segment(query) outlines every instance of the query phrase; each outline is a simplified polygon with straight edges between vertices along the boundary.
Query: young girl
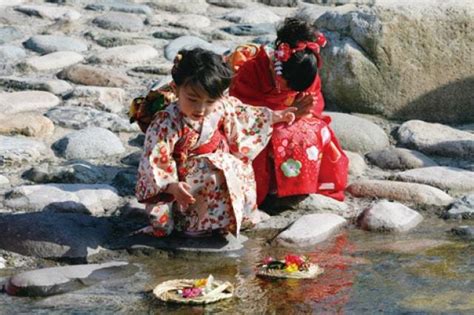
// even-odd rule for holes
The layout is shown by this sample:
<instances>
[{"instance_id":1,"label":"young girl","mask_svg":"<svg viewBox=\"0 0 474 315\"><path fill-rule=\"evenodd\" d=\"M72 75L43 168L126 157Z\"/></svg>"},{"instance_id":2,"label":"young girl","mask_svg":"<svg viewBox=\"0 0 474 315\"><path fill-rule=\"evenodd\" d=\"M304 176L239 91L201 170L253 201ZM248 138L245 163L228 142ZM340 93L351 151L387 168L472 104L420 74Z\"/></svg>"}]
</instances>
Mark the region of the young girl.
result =
<instances>
[{"instance_id":1,"label":"young girl","mask_svg":"<svg viewBox=\"0 0 474 315\"><path fill-rule=\"evenodd\" d=\"M242 104L238 99L223 95L231 80L232 72L221 56L198 48L191 50L178 52L172 74L178 100L156 114L146 133L143 156L140 163L136 194L139 201L145 203L151 219L151 226L142 230L157 236L167 236L175 229L191 236L203 235L215 230L237 234L243 222L257 223L259 219L256 204L256 195L254 178L251 162L255 157L268 143L272 130L272 125L279 122L292 123L295 117L293 107L275 111L262 107L253 107Z\"/></svg>"},{"instance_id":2,"label":"young girl","mask_svg":"<svg viewBox=\"0 0 474 315\"><path fill-rule=\"evenodd\" d=\"M231 84L230 95L239 98L242 102L256 106L268 107L274 110L281 110L292 106L298 108L296 114L299 119L291 126L279 126L275 128L269 145L258 156L253 163L257 185L257 202L261 204L269 192L276 192L279 197L315 193L324 194L339 200L344 200L344 191L347 180L348 161L329 125L331 118L322 115L324 101L321 91L321 82L318 71L321 66L320 48L326 45L325 37L304 21L293 18L287 18L277 32L277 39L274 45L255 47L244 46L242 51L237 50L230 58L233 67L237 72Z\"/></svg>"}]
</instances>

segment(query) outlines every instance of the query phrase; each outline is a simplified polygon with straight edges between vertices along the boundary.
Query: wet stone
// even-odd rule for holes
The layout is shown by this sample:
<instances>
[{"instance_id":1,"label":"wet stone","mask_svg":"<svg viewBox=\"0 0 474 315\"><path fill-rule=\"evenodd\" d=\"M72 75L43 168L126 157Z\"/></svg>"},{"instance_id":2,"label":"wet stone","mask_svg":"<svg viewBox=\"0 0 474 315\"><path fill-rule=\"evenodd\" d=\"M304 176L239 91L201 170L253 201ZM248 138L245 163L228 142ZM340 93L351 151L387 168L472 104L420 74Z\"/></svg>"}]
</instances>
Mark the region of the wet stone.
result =
<instances>
[{"instance_id":1,"label":"wet stone","mask_svg":"<svg viewBox=\"0 0 474 315\"><path fill-rule=\"evenodd\" d=\"M89 285L112 278L120 277L120 274L130 265L126 262L108 262L106 263L98 264L78 265L47 268L29 271L17 274L9 279L5 286L6 294L17 296L27 296L31 297L48 296L65 293L74 290L84 288L84 286Z\"/></svg>"},{"instance_id":2,"label":"wet stone","mask_svg":"<svg viewBox=\"0 0 474 315\"><path fill-rule=\"evenodd\" d=\"M138 16L132 14L124 13L110 12L94 19L93 23L99 27L104 29L120 31L133 32L141 31L144 27L143 20Z\"/></svg>"},{"instance_id":3,"label":"wet stone","mask_svg":"<svg viewBox=\"0 0 474 315\"><path fill-rule=\"evenodd\" d=\"M34 51L42 54L46 54L58 51L67 51L82 52L88 50L88 46L84 41L77 39L65 36L51 35L35 35L27 40L24 44L25 47Z\"/></svg>"},{"instance_id":4,"label":"wet stone","mask_svg":"<svg viewBox=\"0 0 474 315\"><path fill-rule=\"evenodd\" d=\"M472 226L460 226L455 228L454 227L451 231L454 235L461 236L459 237L466 238L472 240L474 239L474 227Z\"/></svg>"},{"instance_id":5,"label":"wet stone","mask_svg":"<svg viewBox=\"0 0 474 315\"><path fill-rule=\"evenodd\" d=\"M49 118L56 124L60 126L72 129L82 129L88 127L95 127L93 126L104 128L116 132L131 132L138 131L138 126L130 124L128 120L116 114L85 107L71 106L62 106L50 110L45 114Z\"/></svg>"},{"instance_id":6,"label":"wet stone","mask_svg":"<svg viewBox=\"0 0 474 315\"><path fill-rule=\"evenodd\" d=\"M98 127L88 127L77 131L72 132L54 143L53 148L57 154L67 159L91 159L102 158L121 154L125 152L125 149L119 138L113 133L106 129Z\"/></svg>"},{"instance_id":7,"label":"wet stone","mask_svg":"<svg viewBox=\"0 0 474 315\"><path fill-rule=\"evenodd\" d=\"M444 219L474 219L474 193L469 195L465 196L460 199L456 200L446 213L444 215Z\"/></svg>"},{"instance_id":8,"label":"wet stone","mask_svg":"<svg viewBox=\"0 0 474 315\"><path fill-rule=\"evenodd\" d=\"M0 27L0 44L2 44L10 42L15 40L20 39L24 36L22 32L16 28L15 27L7 26L4 26Z\"/></svg>"},{"instance_id":9,"label":"wet stone","mask_svg":"<svg viewBox=\"0 0 474 315\"><path fill-rule=\"evenodd\" d=\"M241 24L220 28L224 31L233 35L240 36L255 36L275 33L275 25L268 23L264 23L262 24Z\"/></svg>"}]
</instances>

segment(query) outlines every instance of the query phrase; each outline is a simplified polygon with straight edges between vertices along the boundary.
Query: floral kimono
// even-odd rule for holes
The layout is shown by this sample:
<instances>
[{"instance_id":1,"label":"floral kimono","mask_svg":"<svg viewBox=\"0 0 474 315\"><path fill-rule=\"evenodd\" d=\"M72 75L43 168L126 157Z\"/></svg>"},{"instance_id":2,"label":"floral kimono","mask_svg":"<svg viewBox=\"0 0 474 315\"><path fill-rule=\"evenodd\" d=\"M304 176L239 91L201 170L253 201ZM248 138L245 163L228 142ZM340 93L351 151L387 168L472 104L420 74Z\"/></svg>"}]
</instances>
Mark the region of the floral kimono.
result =
<instances>
[{"instance_id":1,"label":"floral kimono","mask_svg":"<svg viewBox=\"0 0 474 315\"><path fill-rule=\"evenodd\" d=\"M284 125L276 126L269 145L257 156L253 163L257 187L257 203L261 204L269 192L275 190L279 197L315 193L324 194L339 200L344 200L344 190L347 182L348 160L332 130L329 126L330 118L321 114L324 108L324 100L321 90L321 82L319 74L305 92L311 92L317 94L317 101L311 110L312 117L299 118L292 126ZM230 88L230 95L239 98L242 102L256 106L268 107L274 110L283 110L292 104L298 92L290 90L282 91L279 87L281 78L275 74L274 64L275 60L273 47L263 46L256 50L255 55L242 62L236 67L237 71ZM318 57L318 66L322 65Z\"/></svg>"},{"instance_id":2,"label":"floral kimono","mask_svg":"<svg viewBox=\"0 0 474 315\"><path fill-rule=\"evenodd\" d=\"M175 229L191 235L216 230L238 234L242 223L256 224L259 220L256 202L256 188L251 162L268 143L272 131L271 110L261 107L253 107L242 104L238 99L231 97L223 97L212 113L205 117L202 122L194 121L184 116L179 110L176 103L172 103L164 110L157 113L154 120L147 129L143 155L139 166L136 193L138 200L146 204L155 236L167 236ZM179 181L185 182L191 186L191 193L197 201L183 210L170 194L164 193L168 185Z\"/></svg>"}]
</instances>

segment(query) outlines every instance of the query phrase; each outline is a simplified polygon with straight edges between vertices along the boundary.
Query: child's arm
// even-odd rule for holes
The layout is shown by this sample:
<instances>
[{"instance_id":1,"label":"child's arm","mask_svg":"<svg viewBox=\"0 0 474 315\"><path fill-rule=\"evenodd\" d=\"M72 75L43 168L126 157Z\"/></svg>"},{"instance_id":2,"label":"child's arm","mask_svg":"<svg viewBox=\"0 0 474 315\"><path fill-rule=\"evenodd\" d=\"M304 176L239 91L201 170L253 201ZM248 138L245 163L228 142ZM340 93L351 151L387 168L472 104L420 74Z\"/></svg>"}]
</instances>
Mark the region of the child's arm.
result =
<instances>
[{"instance_id":1,"label":"child's arm","mask_svg":"<svg viewBox=\"0 0 474 315\"><path fill-rule=\"evenodd\" d=\"M192 188L185 182L177 182L168 184L166 189L165 192L171 194L178 203L179 204L185 209L190 205L188 204L192 204L195 202L195 198L188 191Z\"/></svg>"},{"instance_id":2,"label":"child's arm","mask_svg":"<svg viewBox=\"0 0 474 315\"><path fill-rule=\"evenodd\" d=\"M288 109L282 110L273 111L272 116L272 120L273 124L279 123L281 122L285 122L290 125L293 123L296 118L295 113L298 109L295 107L289 107Z\"/></svg>"}]
</instances>

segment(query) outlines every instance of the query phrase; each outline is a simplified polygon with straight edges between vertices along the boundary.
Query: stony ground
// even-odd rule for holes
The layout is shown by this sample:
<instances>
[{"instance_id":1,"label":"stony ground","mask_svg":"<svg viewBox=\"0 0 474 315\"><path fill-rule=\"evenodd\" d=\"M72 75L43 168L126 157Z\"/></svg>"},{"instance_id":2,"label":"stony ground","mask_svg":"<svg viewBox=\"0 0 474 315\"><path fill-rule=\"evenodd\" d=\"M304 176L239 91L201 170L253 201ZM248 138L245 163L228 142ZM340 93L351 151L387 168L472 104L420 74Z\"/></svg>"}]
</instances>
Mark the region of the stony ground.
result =
<instances>
[{"instance_id":1,"label":"stony ground","mask_svg":"<svg viewBox=\"0 0 474 315\"><path fill-rule=\"evenodd\" d=\"M182 47L197 45L223 53L241 43L250 42L265 43L275 39L275 23L310 8L323 12L330 7L292 1L228 1L224 0L192 1L90 1L86 0L42 1L0 0L0 232L0 268L33 268L39 266L54 266L56 261L77 263L109 260L115 257L127 258L137 248L214 252L218 248L223 251L236 251L242 248L242 241L231 239L224 248L221 244L175 240L170 243L140 238L127 238L130 232L146 223L144 209L133 196L136 171L144 134L128 122L126 113L131 99L142 94L157 81L167 82L174 55ZM336 231L352 226L376 232L408 232L426 218L470 220L474 211L474 124L451 126L417 120L393 121L367 114L328 112L333 119L332 125L350 159L350 182L345 203L320 196L267 201L263 208L269 215L265 221L248 233L249 237L265 236L284 246L310 245L329 239ZM86 269L64 271L71 278L80 279L89 278L94 268L111 270L109 265L95 265ZM472 240L473 229L466 220L452 233ZM27 286L24 275L12 282L18 287ZM19 292L11 283L9 293L15 294ZM35 285L51 286L50 282Z\"/></svg>"}]
</instances>

